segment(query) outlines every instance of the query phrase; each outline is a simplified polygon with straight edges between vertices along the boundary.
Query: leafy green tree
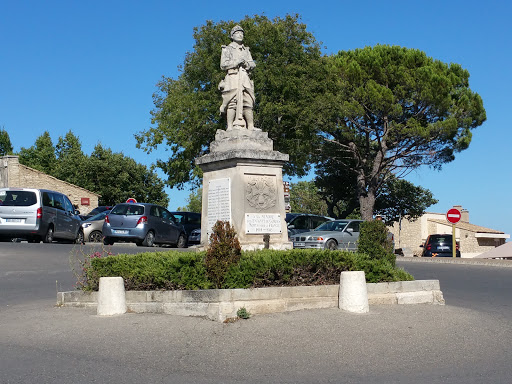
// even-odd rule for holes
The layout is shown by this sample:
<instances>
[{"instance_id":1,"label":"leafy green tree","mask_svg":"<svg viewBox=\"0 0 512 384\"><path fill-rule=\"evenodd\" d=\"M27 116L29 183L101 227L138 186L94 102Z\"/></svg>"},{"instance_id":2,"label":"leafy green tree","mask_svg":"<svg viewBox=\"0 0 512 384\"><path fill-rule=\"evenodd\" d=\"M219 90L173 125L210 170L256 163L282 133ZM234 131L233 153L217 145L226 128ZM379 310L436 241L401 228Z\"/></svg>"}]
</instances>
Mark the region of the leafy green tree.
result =
<instances>
[{"instance_id":1,"label":"leafy green tree","mask_svg":"<svg viewBox=\"0 0 512 384\"><path fill-rule=\"evenodd\" d=\"M131 158L125 156L121 153L113 153L112 150L103 148L99 143L90 156L89 163L87 168L86 175L91 190L100 194L99 205L111 205L125 201L129 198L134 198L138 201L155 203L164 206L168 205L169 199L164 190L165 185L163 181L159 178L154 170L136 162Z\"/></svg>"},{"instance_id":2,"label":"leafy green tree","mask_svg":"<svg viewBox=\"0 0 512 384\"><path fill-rule=\"evenodd\" d=\"M360 218L359 207L356 192L355 179L350 180L347 172L336 173L333 169L332 173L327 174L323 177L318 176L314 181L300 182L299 189L293 183L290 190L291 194L292 207L294 207L295 195L299 196L298 201L313 202L310 204L303 204L298 210L291 209L295 212L315 213L337 218ZM428 207L438 202L429 190L415 185L408 181L391 176L383 185L376 199L375 213L384 216L388 225L404 217L413 220L423 215ZM324 207L320 211L314 208L320 206Z\"/></svg>"},{"instance_id":3,"label":"leafy green tree","mask_svg":"<svg viewBox=\"0 0 512 384\"><path fill-rule=\"evenodd\" d=\"M8 132L4 129L6 128L2 128L1 130L0 128L0 156L4 156L6 155L13 154L13 147Z\"/></svg>"},{"instance_id":4,"label":"leafy green tree","mask_svg":"<svg viewBox=\"0 0 512 384\"><path fill-rule=\"evenodd\" d=\"M469 89L469 72L457 64L446 64L429 57L422 51L394 46L378 45L350 51L342 51L328 59L330 75L326 80L331 90L318 97L317 103L318 109L317 134L324 139L320 146L316 147L319 162L334 158L344 167L353 172L356 182L356 191L362 218L368 220L372 218L375 202L379 191L391 174L399 175L424 165L439 168L445 163L452 161L456 153L467 148L471 140L471 130L482 124L486 118L482 100L479 95Z\"/></svg>"},{"instance_id":5,"label":"leafy green tree","mask_svg":"<svg viewBox=\"0 0 512 384\"><path fill-rule=\"evenodd\" d=\"M56 165L56 150L48 131L45 131L42 135L37 138L34 145L28 148L22 147L19 153L19 162L24 165L36 169L53 176Z\"/></svg>"},{"instance_id":6,"label":"leafy green tree","mask_svg":"<svg viewBox=\"0 0 512 384\"><path fill-rule=\"evenodd\" d=\"M89 183L87 183L85 176L88 165L88 158L83 152L79 138L70 131L63 137L59 137L55 149L57 161L55 168L53 172L53 176L61 180L87 188L94 187Z\"/></svg>"},{"instance_id":7,"label":"leafy green tree","mask_svg":"<svg viewBox=\"0 0 512 384\"><path fill-rule=\"evenodd\" d=\"M313 102L316 94L323 90L325 73L319 45L313 36L300 21L298 15L270 20L264 16L246 17L238 22L231 21L207 22L204 26L194 29L195 49L186 55L181 75L177 79L163 78L158 84L158 91L154 96L155 108L152 112L153 127L136 135L137 146L149 152L164 144L171 153L170 158L158 160L157 165L168 177L167 183L172 186L182 187L187 182L198 182L201 173L194 163L195 158L206 154L217 129L226 129L225 118L220 115L221 96L218 85L225 75L220 69L221 46L230 44L229 31L238 23L245 31L244 44L250 47L252 56L257 65L253 72L256 96L255 113L255 125L268 132L276 147L283 152L293 154L293 161L286 165L285 172L306 175L310 159L309 143L317 137L310 126L317 112Z\"/></svg>"},{"instance_id":8,"label":"leafy green tree","mask_svg":"<svg viewBox=\"0 0 512 384\"><path fill-rule=\"evenodd\" d=\"M414 220L423 215L428 207L439 202L433 196L432 192L420 186L416 186L405 180L392 177L387 180L377 198L375 206L375 213L382 215L385 219L387 224L398 221L404 217L410 220Z\"/></svg>"},{"instance_id":9,"label":"leafy green tree","mask_svg":"<svg viewBox=\"0 0 512 384\"><path fill-rule=\"evenodd\" d=\"M70 131L63 137L59 138L55 147L48 132L46 132L37 139L35 145L29 148L22 148L19 155L20 163L42 171L61 180L71 183L94 192L100 194L99 205L112 205L132 197L138 201L154 203L167 206L169 202L169 198L164 189L166 184L159 178L154 169L138 163L133 159L120 153L114 153L98 144L90 156L84 154L78 137Z\"/></svg>"},{"instance_id":10,"label":"leafy green tree","mask_svg":"<svg viewBox=\"0 0 512 384\"><path fill-rule=\"evenodd\" d=\"M184 207L180 207L179 206L178 211L185 211L198 213L202 213L202 188L197 188L189 194L188 199L187 198L188 204Z\"/></svg>"},{"instance_id":11,"label":"leafy green tree","mask_svg":"<svg viewBox=\"0 0 512 384\"><path fill-rule=\"evenodd\" d=\"M301 181L296 183L291 183L290 188L290 203L292 212L308 213L322 215L327 215L327 204L322 198L314 181Z\"/></svg>"}]
</instances>

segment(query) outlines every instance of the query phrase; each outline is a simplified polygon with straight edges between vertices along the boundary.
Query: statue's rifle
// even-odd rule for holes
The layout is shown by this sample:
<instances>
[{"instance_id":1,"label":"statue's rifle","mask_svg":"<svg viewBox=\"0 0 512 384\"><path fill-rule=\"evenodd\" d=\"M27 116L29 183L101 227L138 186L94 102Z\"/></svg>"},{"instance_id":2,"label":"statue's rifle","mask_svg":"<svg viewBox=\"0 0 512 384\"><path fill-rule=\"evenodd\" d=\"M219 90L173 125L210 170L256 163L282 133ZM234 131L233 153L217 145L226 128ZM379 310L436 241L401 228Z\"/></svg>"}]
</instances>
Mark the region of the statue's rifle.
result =
<instances>
[{"instance_id":1,"label":"statue's rifle","mask_svg":"<svg viewBox=\"0 0 512 384\"><path fill-rule=\"evenodd\" d=\"M240 63L238 67L238 84L237 95L236 116L234 125L237 126L241 127L245 127L245 122L243 118L243 86L242 69L243 71L242 64L244 63Z\"/></svg>"}]
</instances>

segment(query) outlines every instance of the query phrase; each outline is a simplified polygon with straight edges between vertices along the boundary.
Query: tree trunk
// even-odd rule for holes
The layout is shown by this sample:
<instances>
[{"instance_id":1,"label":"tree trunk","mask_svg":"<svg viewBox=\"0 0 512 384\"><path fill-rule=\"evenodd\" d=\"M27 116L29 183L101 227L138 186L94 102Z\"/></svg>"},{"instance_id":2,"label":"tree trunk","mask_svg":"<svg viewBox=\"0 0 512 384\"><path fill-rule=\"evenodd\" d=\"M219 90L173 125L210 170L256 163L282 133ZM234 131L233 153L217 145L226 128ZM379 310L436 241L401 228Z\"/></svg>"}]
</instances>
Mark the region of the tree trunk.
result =
<instances>
[{"instance_id":1,"label":"tree trunk","mask_svg":"<svg viewBox=\"0 0 512 384\"><path fill-rule=\"evenodd\" d=\"M369 191L364 195L360 195L359 198L361 218L366 221L372 220L373 218L373 213L375 202L375 195L373 191Z\"/></svg>"}]
</instances>

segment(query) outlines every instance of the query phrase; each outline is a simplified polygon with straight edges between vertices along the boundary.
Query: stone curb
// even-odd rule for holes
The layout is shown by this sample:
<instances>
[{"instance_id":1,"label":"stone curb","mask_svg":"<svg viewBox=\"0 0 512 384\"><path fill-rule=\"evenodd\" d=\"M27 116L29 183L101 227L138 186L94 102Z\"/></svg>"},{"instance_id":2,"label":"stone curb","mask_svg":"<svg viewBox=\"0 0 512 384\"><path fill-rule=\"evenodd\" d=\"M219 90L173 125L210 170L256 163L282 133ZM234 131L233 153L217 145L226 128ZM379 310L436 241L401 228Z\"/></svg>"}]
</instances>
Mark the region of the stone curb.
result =
<instances>
[{"instance_id":1,"label":"stone curb","mask_svg":"<svg viewBox=\"0 0 512 384\"><path fill-rule=\"evenodd\" d=\"M492 259L463 258L444 257L440 258L414 257L397 257L397 261L428 263L454 264L465 265L471 265L488 266L509 268L512 267L512 260Z\"/></svg>"},{"instance_id":2,"label":"stone curb","mask_svg":"<svg viewBox=\"0 0 512 384\"><path fill-rule=\"evenodd\" d=\"M230 289L158 291L126 291L126 304L128 312L137 313L159 313L186 316L199 316L218 321L223 321L229 318L236 317L239 309L244 308L252 315L309 309L338 308L340 285L325 285L317 286L277 287L246 289ZM366 283L369 305L392 304L445 304L438 280L417 280L388 283ZM97 308L98 302L98 292L69 291L57 293L57 305L67 307L86 307Z\"/></svg>"}]
</instances>

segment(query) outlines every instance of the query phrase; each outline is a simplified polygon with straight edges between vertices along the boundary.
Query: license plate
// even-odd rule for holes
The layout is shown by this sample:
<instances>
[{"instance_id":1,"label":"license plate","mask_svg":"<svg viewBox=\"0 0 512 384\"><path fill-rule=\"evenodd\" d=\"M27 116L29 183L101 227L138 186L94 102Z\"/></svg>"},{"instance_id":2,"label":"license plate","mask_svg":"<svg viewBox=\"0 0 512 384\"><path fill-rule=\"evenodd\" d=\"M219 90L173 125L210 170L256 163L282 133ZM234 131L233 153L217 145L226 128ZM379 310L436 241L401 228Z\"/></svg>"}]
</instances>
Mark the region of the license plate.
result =
<instances>
[{"instance_id":1,"label":"license plate","mask_svg":"<svg viewBox=\"0 0 512 384\"><path fill-rule=\"evenodd\" d=\"M128 234L128 230L113 230L111 231L115 234Z\"/></svg>"},{"instance_id":2,"label":"license plate","mask_svg":"<svg viewBox=\"0 0 512 384\"><path fill-rule=\"evenodd\" d=\"M299 247L304 247L305 245L305 243L303 242L296 242L295 241L294 246Z\"/></svg>"},{"instance_id":3,"label":"license plate","mask_svg":"<svg viewBox=\"0 0 512 384\"><path fill-rule=\"evenodd\" d=\"M15 218L11 218L9 219L5 219L6 222L11 223L19 223L23 222L23 219Z\"/></svg>"},{"instance_id":4,"label":"license plate","mask_svg":"<svg viewBox=\"0 0 512 384\"><path fill-rule=\"evenodd\" d=\"M439 251L450 250L450 247L448 246L438 246L437 248Z\"/></svg>"}]
</instances>

